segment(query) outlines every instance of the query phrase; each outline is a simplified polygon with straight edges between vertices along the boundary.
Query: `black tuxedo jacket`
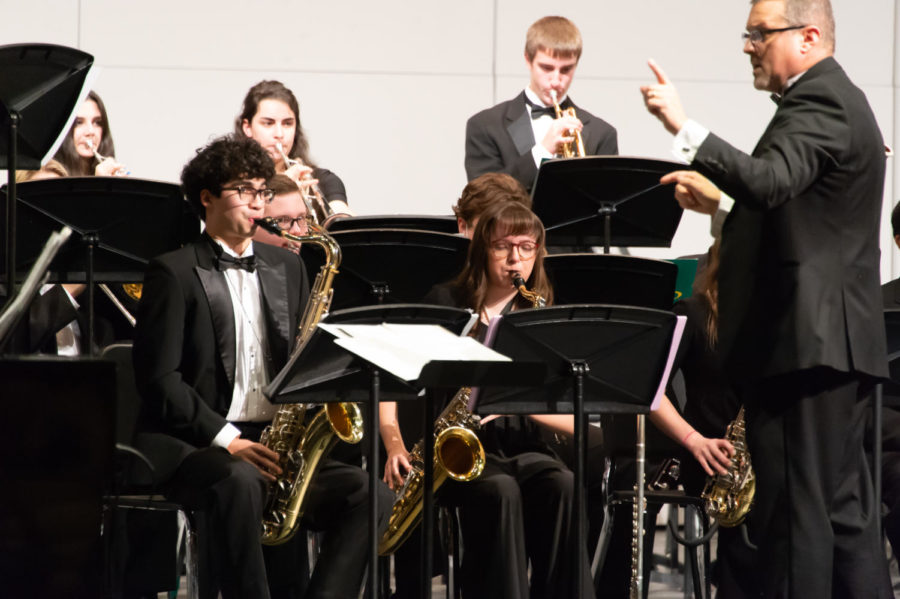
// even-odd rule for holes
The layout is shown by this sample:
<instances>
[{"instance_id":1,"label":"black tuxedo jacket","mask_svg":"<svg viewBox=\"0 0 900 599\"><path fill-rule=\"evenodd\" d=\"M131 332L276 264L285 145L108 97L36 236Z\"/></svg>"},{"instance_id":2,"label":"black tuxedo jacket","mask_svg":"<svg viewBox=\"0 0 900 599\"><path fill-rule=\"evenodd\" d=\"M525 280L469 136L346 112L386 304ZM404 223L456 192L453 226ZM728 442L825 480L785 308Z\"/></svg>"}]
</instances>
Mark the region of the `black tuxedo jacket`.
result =
<instances>
[{"instance_id":1,"label":"black tuxedo jacket","mask_svg":"<svg viewBox=\"0 0 900 599\"><path fill-rule=\"evenodd\" d=\"M834 59L829 57L812 67L784 94L772 119L751 155L744 154L711 133L700 147L692 165L735 199L735 206L723 225L719 281L720 345L729 373L739 382L822 366L841 371L880 376L887 375L885 337L879 289L879 228L885 170L883 139L867 100Z\"/></svg>"},{"instance_id":2,"label":"black tuxedo jacket","mask_svg":"<svg viewBox=\"0 0 900 599\"><path fill-rule=\"evenodd\" d=\"M900 278L887 282L882 286L883 302L884 309L900 308Z\"/></svg>"},{"instance_id":3,"label":"black tuxedo jacket","mask_svg":"<svg viewBox=\"0 0 900 599\"><path fill-rule=\"evenodd\" d=\"M513 99L477 113L467 121L466 132L465 167L469 181L485 173L496 172L507 173L522 183L529 192L533 186L537 171L531 151L536 142L531 124L531 118L526 108L524 91ZM583 123L582 137L587 155L616 155L618 151L616 130L605 121L575 106L577 116Z\"/></svg>"},{"instance_id":4,"label":"black tuxedo jacket","mask_svg":"<svg viewBox=\"0 0 900 599\"><path fill-rule=\"evenodd\" d=\"M89 321L86 292L80 296L80 307L76 309L62 286L57 284L52 286L46 293L37 295L30 304L27 311L10 334L3 351L10 354L29 354L36 353L54 355L58 352L56 334L75 320L80 328L80 341L78 349L81 355L89 355L90 349L86 344ZM102 292L96 287L95 294L94 335L93 346L95 352L119 338L106 314L102 309L105 298L101 298ZM0 306L7 301L5 290L0 289Z\"/></svg>"},{"instance_id":5,"label":"black tuxedo jacket","mask_svg":"<svg viewBox=\"0 0 900 599\"><path fill-rule=\"evenodd\" d=\"M134 343L134 363L136 380L143 399L141 430L163 434L142 436L141 447L163 473L172 473L183 458L193 449L209 447L216 434L225 426L234 384L235 354L234 311L223 272L216 270L212 241L205 234L195 242L151 261L146 272ZM254 243L266 328L269 372L272 377L287 363L309 293L308 282L303 265L296 255L282 248Z\"/></svg>"}]
</instances>

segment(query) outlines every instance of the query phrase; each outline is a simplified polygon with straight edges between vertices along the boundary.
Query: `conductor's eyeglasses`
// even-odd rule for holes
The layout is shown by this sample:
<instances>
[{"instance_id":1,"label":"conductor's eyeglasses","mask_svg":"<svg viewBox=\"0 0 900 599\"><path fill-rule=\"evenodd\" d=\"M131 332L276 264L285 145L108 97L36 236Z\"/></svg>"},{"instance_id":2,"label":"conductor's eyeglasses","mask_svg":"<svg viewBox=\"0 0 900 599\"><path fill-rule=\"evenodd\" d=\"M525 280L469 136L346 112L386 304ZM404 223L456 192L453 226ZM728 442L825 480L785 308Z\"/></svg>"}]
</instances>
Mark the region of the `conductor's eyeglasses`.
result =
<instances>
[{"instance_id":1,"label":"conductor's eyeglasses","mask_svg":"<svg viewBox=\"0 0 900 599\"><path fill-rule=\"evenodd\" d=\"M528 260L534 256L539 245L531 241L525 241L518 243L512 243L504 240L501 240L490 243L490 250L493 257L497 259L504 259L508 257L514 248L518 251L519 258L523 260Z\"/></svg>"},{"instance_id":2,"label":"conductor's eyeglasses","mask_svg":"<svg viewBox=\"0 0 900 599\"><path fill-rule=\"evenodd\" d=\"M763 28L750 30L741 34L742 39L745 44L748 40L752 45L757 46L762 43L767 36L771 34L806 28L806 25L796 25L781 28L767 29Z\"/></svg>"},{"instance_id":3,"label":"conductor's eyeglasses","mask_svg":"<svg viewBox=\"0 0 900 599\"><path fill-rule=\"evenodd\" d=\"M248 203L253 201L254 197L258 196L266 203L271 202L275 195L275 191L267 188L261 189L257 189L247 186L237 186L233 187L223 187L222 191L236 191L238 194L241 200Z\"/></svg>"}]
</instances>

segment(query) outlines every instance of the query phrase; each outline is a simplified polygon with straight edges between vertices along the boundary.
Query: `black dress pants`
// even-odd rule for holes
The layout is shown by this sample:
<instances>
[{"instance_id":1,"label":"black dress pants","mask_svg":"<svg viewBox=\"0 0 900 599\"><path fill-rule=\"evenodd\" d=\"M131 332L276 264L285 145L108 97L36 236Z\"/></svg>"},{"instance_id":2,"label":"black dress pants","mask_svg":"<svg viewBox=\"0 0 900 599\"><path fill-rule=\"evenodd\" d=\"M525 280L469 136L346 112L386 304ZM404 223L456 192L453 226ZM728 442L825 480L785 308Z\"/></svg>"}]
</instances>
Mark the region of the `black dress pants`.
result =
<instances>
[{"instance_id":1,"label":"black dress pants","mask_svg":"<svg viewBox=\"0 0 900 599\"><path fill-rule=\"evenodd\" d=\"M201 548L200 562L200 596L204 599L214 599L220 590L224 599L255 598L269 598L265 565L260 537L260 525L266 497L267 482L253 465L233 457L224 448L207 448L193 452L182 461L169 485L171 490L168 495L171 499L202 514L198 532Z\"/></svg>"},{"instance_id":2,"label":"black dress pants","mask_svg":"<svg viewBox=\"0 0 900 599\"><path fill-rule=\"evenodd\" d=\"M751 539L759 546L760 579L765 597L892 598L888 569L875 516L880 503L875 497L863 443L865 424L869 414L871 385L850 374L820 368L769 378L744 387L741 393L746 410L748 446L757 476L756 495L751 517Z\"/></svg>"},{"instance_id":3,"label":"black dress pants","mask_svg":"<svg viewBox=\"0 0 900 599\"><path fill-rule=\"evenodd\" d=\"M574 547L574 475L560 460L542 453L524 452L506 459L488 452L484 471L477 479L467 482L447 481L442 492L442 502L459 508L462 537L461 587L464 599L570 598L576 595L575 559L582 559L585 574L582 584L585 598L594 597L586 548L582 546L577 556ZM528 575L528 560L532 563L530 581Z\"/></svg>"},{"instance_id":4,"label":"black dress pants","mask_svg":"<svg viewBox=\"0 0 900 599\"><path fill-rule=\"evenodd\" d=\"M221 590L223 599L241 598L300 597L303 581L293 582L285 570L303 569L303 563L285 564L285 555L305 556L305 552L293 550L289 547L265 548L260 544L260 525L265 504L267 483L255 467L232 456L222 448L208 448L191 453L179 467L171 484L170 498L202 513L203 526L201 544L207 551L201 554L201 594L204 599L216 597L216 591ZM306 599L350 598L358 596L367 564L368 496L368 476L360 468L325 458L309 488L301 525L311 530L323 532L323 541L311 579L302 596ZM378 481L379 529L383 532L387 525L393 494L385 484ZM279 582L271 594L266 575L266 559L278 559L276 568ZM306 542L302 532L288 544Z\"/></svg>"}]
</instances>

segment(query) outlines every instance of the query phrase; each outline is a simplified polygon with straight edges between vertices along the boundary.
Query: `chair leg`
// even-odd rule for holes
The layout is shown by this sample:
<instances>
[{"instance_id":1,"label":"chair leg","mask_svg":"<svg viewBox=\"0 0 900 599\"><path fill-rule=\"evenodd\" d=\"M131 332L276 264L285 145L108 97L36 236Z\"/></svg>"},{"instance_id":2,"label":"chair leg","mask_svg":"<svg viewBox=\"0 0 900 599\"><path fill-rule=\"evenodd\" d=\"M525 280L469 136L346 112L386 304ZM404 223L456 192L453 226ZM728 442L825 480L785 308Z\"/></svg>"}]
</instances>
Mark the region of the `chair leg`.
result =
<instances>
[{"instance_id":1,"label":"chair leg","mask_svg":"<svg viewBox=\"0 0 900 599\"><path fill-rule=\"evenodd\" d=\"M190 519L184 510L178 510L178 520L180 530L184 532L185 536L184 540L185 544L185 575L188 599L198 599L199 595L197 546L196 533L191 525Z\"/></svg>"}]
</instances>

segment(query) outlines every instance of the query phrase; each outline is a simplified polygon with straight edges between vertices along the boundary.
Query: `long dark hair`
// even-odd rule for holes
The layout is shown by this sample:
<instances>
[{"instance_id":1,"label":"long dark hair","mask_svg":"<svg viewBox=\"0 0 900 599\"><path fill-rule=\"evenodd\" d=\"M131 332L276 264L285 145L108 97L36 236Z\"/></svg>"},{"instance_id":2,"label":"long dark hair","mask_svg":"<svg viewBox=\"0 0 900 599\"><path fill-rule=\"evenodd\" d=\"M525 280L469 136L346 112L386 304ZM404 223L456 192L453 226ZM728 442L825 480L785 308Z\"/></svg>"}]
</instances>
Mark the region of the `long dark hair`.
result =
<instances>
[{"instance_id":1,"label":"long dark hair","mask_svg":"<svg viewBox=\"0 0 900 599\"><path fill-rule=\"evenodd\" d=\"M78 154L74 141L74 122L54 158L63 165L70 176L92 176L99 161L93 156L88 159L84 158ZM96 149L99 154L105 157L115 157L114 143L105 106L98 94L92 90L84 101L93 101L96 105L100 114L102 130L103 131L99 145Z\"/></svg>"},{"instance_id":2,"label":"long dark hair","mask_svg":"<svg viewBox=\"0 0 900 599\"><path fill-rule=\"evenodd\" d=\"M315 168L309 157L309 143L301 125L299 108L299 104L293 92L282 83L275 80L264 80L251 87L244 98L241 111L235 122L235 135L245 136L242 125L245 119L249 124L257 112L262 101L268 99L283 101L291 110L295 117L296 127L293 144L287 153L289 157L298 158L306 165Z\"/></svg>"},{"instance_id":3,"label":"long dark hair","mask_svg":"<svg viewBox=\"0 0 900 599\"><path fill-rule=\"evenodd\" d=\"M494 259L490 253L490 242L495 235L533 235L539 246L534 261L532 272L526 283L529 290L536 292L546 299L547 305L552 304L553 290L543 266L545 254L545 230L539 218L528 208L519 202L509 201L501 201L488 208L481 214L469 247L467 264L454 282L465 305L480 313L484 307L486 293L488 284L487 269L489 263ZM520 295L516 299L515 307L520 308L531 308L531 303Z\"/></svg>"},{"instance_id":4,"label":"long dark hair","mask_svg":"<svg viewBox=\"0 0 900 599\"><path fill-rule=\"evenodd\" d=\"M710 348L714 349L717 344L718 336L717 332L718 314L718 274L720 263L719 255L720 249L720 241L718 237L708 251L706 265L698 277L695 286L694 292L706 304L707 316L705 327Z\"/></svg>"}]
</instances>

